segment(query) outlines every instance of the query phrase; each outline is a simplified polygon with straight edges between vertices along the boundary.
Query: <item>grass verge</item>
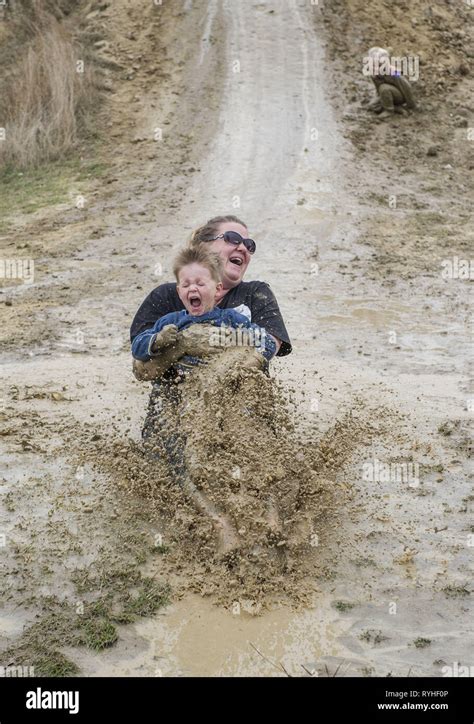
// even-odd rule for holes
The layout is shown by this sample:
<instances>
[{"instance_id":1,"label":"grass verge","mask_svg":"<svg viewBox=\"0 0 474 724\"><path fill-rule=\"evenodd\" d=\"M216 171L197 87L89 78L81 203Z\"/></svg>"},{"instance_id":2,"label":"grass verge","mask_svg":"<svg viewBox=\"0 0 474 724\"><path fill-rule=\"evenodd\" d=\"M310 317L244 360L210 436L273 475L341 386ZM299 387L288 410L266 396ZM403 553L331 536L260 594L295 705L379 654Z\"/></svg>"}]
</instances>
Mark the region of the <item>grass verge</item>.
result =
<instances>
[{"instance_id":1,"label":"grass verge","mask_svg":"<svg viewBox=\"0 0 474 724\"><path fill-rule=\"evenodd\" d=\"M106 164L100 161L94 160L83 161L76 156L65 160L50 162L42 166L20 171L11 167L0 170L0 234L9 233L14 223L14 218L20 215L32 214L45 207L49 207L68 202L75 204L74 194L79 194L80 187L92 179L100 178L106 171Z\"/></svg>"}]
</instances>

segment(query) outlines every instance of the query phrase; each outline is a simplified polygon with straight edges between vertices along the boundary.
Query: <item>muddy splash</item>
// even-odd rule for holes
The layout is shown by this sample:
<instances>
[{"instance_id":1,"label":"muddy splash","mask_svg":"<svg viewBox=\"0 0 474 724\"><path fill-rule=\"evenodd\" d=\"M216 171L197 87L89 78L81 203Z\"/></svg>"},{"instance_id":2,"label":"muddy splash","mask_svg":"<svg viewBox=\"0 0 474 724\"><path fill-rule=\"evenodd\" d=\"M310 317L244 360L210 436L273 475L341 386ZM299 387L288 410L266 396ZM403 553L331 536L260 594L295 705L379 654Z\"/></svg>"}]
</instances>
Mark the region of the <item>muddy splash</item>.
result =
<instances>
[{"instance_id":1,"label":"muddy splash","mask_svg":"<svg viewBox=\"0 0 474 724\"><path fill-rule=\"evenodd\" d=\"M153 512L159 531L159 543L166 548L165 565L177 594L186 590L210 596L218 603L228 605L237 600L252 600L256 611L282 598L293 604L307 603L315 589L316 574L322 567L319 551L322 543L325 550L335 524L335 517L348 493L348 487L335 480L334 467L340 466L353 446L368 436L368 425L350 414L324 435L300 423L298 408L290 391L261 371L246 364L247 349L226 349L192 373L180 387L182 392L162 409L169 437L181 440L185 474L166 463L166 438L157 436L142 444L121 441L111 443L112 449L105 454L103 443L94 456L96 465L111 470L114 478L131 496L142 498Z\"/></svg>"}]
</instances>

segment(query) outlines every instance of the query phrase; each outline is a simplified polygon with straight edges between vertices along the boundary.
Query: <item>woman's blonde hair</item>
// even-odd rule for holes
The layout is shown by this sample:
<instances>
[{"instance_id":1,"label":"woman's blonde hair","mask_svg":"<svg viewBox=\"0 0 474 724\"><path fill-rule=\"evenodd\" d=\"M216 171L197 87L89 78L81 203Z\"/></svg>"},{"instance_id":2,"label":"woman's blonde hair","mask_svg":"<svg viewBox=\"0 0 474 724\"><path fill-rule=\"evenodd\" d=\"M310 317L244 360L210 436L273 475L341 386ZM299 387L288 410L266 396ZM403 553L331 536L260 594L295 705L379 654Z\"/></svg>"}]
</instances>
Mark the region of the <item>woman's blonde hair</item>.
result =
<instances>
[{"instance_id":1,"label":"woman's blonde hair","mask_svg":"<svg viewBox=\"0 0 474 724\"><path fill-rule=\"evenodd\" d=\"M210 273L213 280L217 283L222 282L223 268L223 263L218 253L206 251L203 247L186 247L179 252L174 261L173 266L173 274L179 284L179 273L185 266L196 263L206 268Z\"/></svg>"},{"instance_id":2,"label":"woman's blonde hair","mask_svg":"<svg viewBox=\"0 0 474 724\"><path fill-rule=\"evenodd\" d=\"M218 235L218 228L221 223L236 223L248 228L244 222L234 215L224 215L215 217L209 220L203 225L193 231L189 240L189 246L194 248L199 246L201 243L209 241Z\"/></svg>"}]
</instances>

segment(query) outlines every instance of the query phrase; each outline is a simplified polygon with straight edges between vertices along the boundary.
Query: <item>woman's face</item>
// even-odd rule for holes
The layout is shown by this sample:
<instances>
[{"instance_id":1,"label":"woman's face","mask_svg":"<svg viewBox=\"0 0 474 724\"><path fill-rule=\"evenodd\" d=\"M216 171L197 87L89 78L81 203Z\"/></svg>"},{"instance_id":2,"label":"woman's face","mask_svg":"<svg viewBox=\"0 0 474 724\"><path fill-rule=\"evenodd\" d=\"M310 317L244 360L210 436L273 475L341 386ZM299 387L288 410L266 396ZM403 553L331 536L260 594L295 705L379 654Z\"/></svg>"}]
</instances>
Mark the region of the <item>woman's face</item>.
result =
<instances>
[{"instance_id":1,"label":"woman's face","mask_svg":"<svg viewBox=\"0 0 474 724\"><path fill-rule=\"evenodd\" d=\"M224 288L232 288L241 282L247 269L251 258L250 254L243 244L236 246L225 241L221 238L209 243L210 250L219 254L223 262L223 278ZM229 222L223 222L217 227L216 237L226 231L234 231L240 234L244 238L249 238L248 229L241 224Z\"/></svg>"}]
</instances>

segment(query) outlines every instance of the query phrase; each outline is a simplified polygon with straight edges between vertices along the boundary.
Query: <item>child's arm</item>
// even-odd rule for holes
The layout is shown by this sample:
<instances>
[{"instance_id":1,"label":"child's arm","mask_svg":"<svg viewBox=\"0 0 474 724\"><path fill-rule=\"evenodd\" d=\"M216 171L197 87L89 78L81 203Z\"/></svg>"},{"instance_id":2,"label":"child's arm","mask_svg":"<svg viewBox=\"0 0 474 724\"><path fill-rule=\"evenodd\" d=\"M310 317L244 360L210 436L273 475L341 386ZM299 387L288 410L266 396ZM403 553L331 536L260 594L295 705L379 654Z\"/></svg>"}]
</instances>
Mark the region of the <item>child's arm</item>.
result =
<instances>
[{"instance_id":1,"label":"child's arm","mask_svg":"<svg viewBox=\"0 0 474 724\"><path fill-rule=\"evenodd\" d=\"M143 331L135 337L132 343L132 354L135 359L143 362L147 362L161 353L165 348L176 344L178 333L178 329L176 325L180 313L171 313L158 319L152 327Z\"/></svg>"},{"instance_id":2,"label":"child's arm","mask_svg":"<svg viewBox=\"0 0 474 724\"><path fill-rule=\"evenodd\" d=\"M181 333L175 345L162 348L158 354L148 359L148 361L143 361L133 358L133 373L137 380L142 381L151 381L159 378L186 353L185 344L185 340L183 337L186 332Z\"/></svg>"},{"instance_id":3,"label":"child's arm","mask_svg":"<svg viewBox=\"0 0 474 724\"><path fill-rule=\"evenodd\" d=\"M157 332L150 330L146 330L137 336L132 344L132 354L135 359L146 362L162 353L165 348L176 344L178 337L178 328L172 324L168 324L161 331Z\"/></svg>"},{"instance_id":4,"label":"child's arm","mask_svg":"<svg viewBox=\"0 0 474 724\"><path fill-rule=\"evenodd\" d=\"M155 334L150 341L149 346L149 353L150 357L153 357L166 347L175 345L177 341L179 332L177 326L173 324L168 324L161 331Z\"/></svg>"},{"instance_id":5,"label":"child's arm","mask_svg":"<svg viewBox=\"0 0 474 724\"><path fill-rule=\"evenodd\" d=\"M177 341L175 345L166 347L162 349L160 354L153 357L148 361L144 362L137 359L133 359L133 372L136 379L143 382L158 379L176 362L185 355L200 357L213 356L222 352L222 348L214 344L208 325L194 324L179 333Z\"/></svg>"}]
</instances>

